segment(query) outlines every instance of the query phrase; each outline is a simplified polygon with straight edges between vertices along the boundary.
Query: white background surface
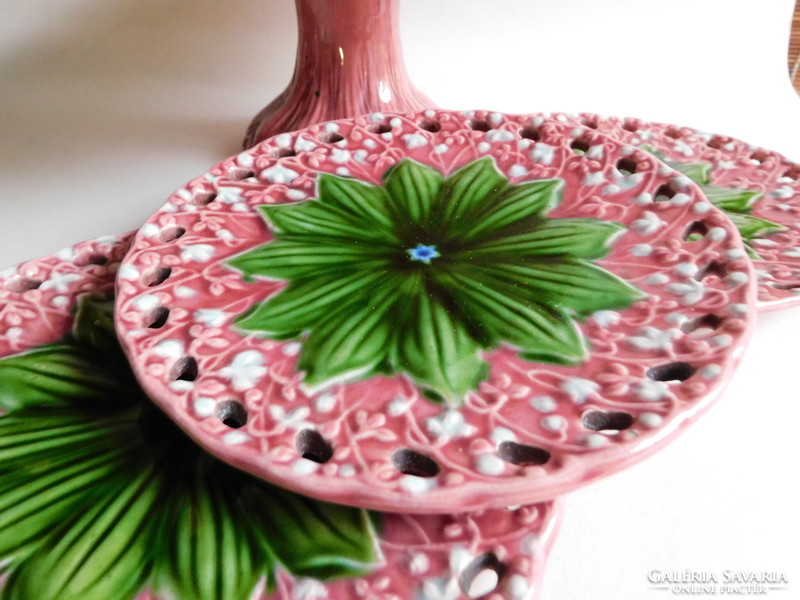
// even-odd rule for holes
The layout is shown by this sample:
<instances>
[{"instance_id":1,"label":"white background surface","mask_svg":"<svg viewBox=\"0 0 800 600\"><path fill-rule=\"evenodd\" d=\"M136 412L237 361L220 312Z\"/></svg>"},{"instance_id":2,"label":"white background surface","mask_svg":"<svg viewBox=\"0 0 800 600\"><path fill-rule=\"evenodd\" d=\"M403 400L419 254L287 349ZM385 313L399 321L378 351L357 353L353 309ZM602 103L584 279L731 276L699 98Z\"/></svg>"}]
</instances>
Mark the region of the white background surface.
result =
<instances>
[{"instance_id":1,"label":"white background surface","mask_svg":"<svg viewBox=\"0 0 800 600\"><path fill-rule=\"evenodd\" d=\"M80 240L134 228L177 187L237 149L248 120L286 85L292 71L296 38L292 0L0 0L0 267L45 254ZM793 0L472 0L452 1L403 0L401 25L409 71L420 89L446 108L488 108L507 112L586 111L643 117L733 135L800 160L800 98L792 90L786 72L786 53ZM800 598L800 460L797 443L800 426L800 310L761 315L751 346L723 401L673 445L638 466L569 496L563 530L549 564L543 600L658 600L671 594L647 588L649 570L726 569L785 571L791 590L768 595L779 599Z\"/></svg>"}]
</instances>

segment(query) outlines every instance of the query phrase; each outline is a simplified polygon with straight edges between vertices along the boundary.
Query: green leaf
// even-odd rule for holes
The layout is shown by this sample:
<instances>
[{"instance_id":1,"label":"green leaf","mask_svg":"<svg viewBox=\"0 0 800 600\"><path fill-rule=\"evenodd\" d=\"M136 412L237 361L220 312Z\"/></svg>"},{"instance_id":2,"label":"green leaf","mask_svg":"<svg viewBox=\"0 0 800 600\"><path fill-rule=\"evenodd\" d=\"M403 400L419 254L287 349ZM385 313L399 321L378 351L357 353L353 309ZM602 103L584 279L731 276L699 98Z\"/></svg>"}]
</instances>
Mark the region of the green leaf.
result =
<instances>
[{"instance_id":1,"label":"green leaf","mask_svg":"<svg viewBox=\"0 0 800 600\"><path fill-rule=\"evenodd\" d=\"M698 184L705 185L710 183L711 164L706 162L688 163L665 161L669 167L688 177ZM652 151L649 151L658 157L663 159L663 155L661 156Z\"/></svg>"},{"instance_id":2,"label":"green leaf","mask_svg":"<svg viewBox=\"0 0 800 600\"><path fill-rule=\"evenodd\" d=\"M260 536L265 533L256 530L240 498L251 488L263 488L262 483L198 452L182 471L177 463L173 475L183 482L181 486L173 486L162 510L164 517L159 529L171 533L161 537L157 550L160 586L170 590L177 599L185 600L248 599L263 575L271 576L275 565Z\"/></svg>"},{"instance_id":3,"label":"green leaf","mask_svg":"<svg viewBox=\"0 0 800 600\"><path fill-rule=\"evenodd\" d=\"M319 202L339 210L343 214L349 215L353 219L373 229L376 227L390 235L393 229L393 218L391 202L385 189L355 179L341 177L329 174L321 174L319 180Z\"/></svg>"},{"instance_id":4,"label":"green leaf","mask_svg":"<svg viewBox=\"0 0 800 600\"><path fill-rule=\"evenodd\" d=\"M472 247L468 254L470 258L484 259L501 254L509 254L514 256L569 255L581 258L593 259L605 257L609 253L612 243L616 237L627 229L617 223L601 221L596 219L564 219L544 220L533 229L524 233L486 240Z\"/></svg>"},{"instance_id":5,"label":"green leaf","mask_svg":"<svg viewBox=\"0 0 800 600\"><path fill-rule=\"evenodd\" d=\"M564 181L560 179L545 179L512 186L496 198L486 203L481 211L471 217L475 220L465 227L460 238L463 243L481 239L501 236L506 228L520 228L529 225L532 219L538 220L560 202Z\"/></svg>"},{"instance_id":6,"label":"green leaf","mask_svg":"<svg viewBox=\"0 0 800 600\"><path fill-rule=\"evenodd\" d=\"M114 298L106 298L90 295L85 295L78 299L77 308L73 328L73 338L81 345L87 348L91 348L107 357L106 364L123 363L127 366L127 362L119 345L114 324Z\"/></svg>"},{"instance_id":7,"label":"green leaf","mask_svg":"<svg viewBox=\"0 0 800 600\"><path fill-rule=\"evenodd\" d=\"M58 404L27 407L23 410L15 410L0 416L0 473L12 468L24 468L29 470L41 462L44 466L57 465L62 461L70 461L82 456L90 457L109 450L117 452L130 449L129 440L138 431L135 413L118 411L110 413L99 408L92 414L76 402L69 405ZM0 490L4 486L0 480Z\"/></svg>"},{"instance_id":8,"label":"green leaf","mask_svg":"<svg viewBox=\"0 0 800 600\"><path fill-rule=\"evenodd\" d=\"M48 550L31 553L25 560L15 564L3 590L3 598L17 600L129 600L145 586L150 572L150 553L155 534L152 513L156 507L160 490L150 471L145 470L131 478L113 474L103 483L103 493L88 495L85 503L72 513L52 531L44 544Z\"/></svg>"},{"instance_id":9,"label":"green leaf","mask_svg":"<svg viewBox=\"0 0 800 600\"><path fill-rule=\"evenodd\" d=\"M384 246L398 241L392 232L371 222L363 222L354 218L352 214L320 201L312 199L293 204L267 205L260 206L259 209L270 224L277 235L322 236L332 238L339 238L346 241L368 241L373 244Z\"/></svg>"},{"instance_id":10,"label":"green leaf","mask_svg":"<svg viewBox=\"0 0 800 600\"><path fill-rule=\"evenodd\" d=\"M447 178L442 189L439 202L439 213L437 217L441 222L442 226L451 228L451 238L456 239L459 233L475 224L474 216L480 212L485 204L508 187L508 180L500 174L495 165L493 159L487 157L472 162L461 168Z\"/></svg>"},{"instance_id":11,"label":"green leaf","mask_svg":"<svg viewBox=\"0 0 800 600\"><path fill-rule=\"evenodd\" d=\"M286 236L239 255L228 261L228 265L239 270L247 277L257 276L289 280L328 275L332 273L341 273L345 270L354 271L365 271L386 268L390 263L390 259L372 246L361 244L356 241L346 241L336 238Z\"/></svg>"},{"instance_id":12,"label":"green leaf","mask_svg":"<svg viewBox=\"0 0 800 600\"><path fill-rule=\"evenodd\" d=\"M294 575L321 578L366 572L376 560L374 535L362 512L352 508L332 507L272 487L205 454L146 398L126 374L115 371L105 372L103 362L110 350L102 330L109 324L96 313L86 309L81 332L61 343L0 361L4 377L42 373L15 381L16 398L5 401L8 412L0 416L0 554L7 575L0 597L4 600L130 600L145 586L158 585L183 600L248 600L261 577L274 582L275 555ZM68 373L67 384L50 386L47 366ZM246 498L252 497L266 514L252 515ZM282 508L270 509L275 494ZM99 387L87 384L95 379L104 383Z\"/></svg>"},{"instance_id":13,"label":"green leaf","mask_svg":"<svg viewBox=\"0 0 800 600\"><path fill-rule=\"evenodd\" d=\"M728 216L737 228L742 238L749 241L754 238L758 238L770 235L786 229L782 225L765 219L745 214L729 213Z\"/></svg>"},{"instance_id":14,"label":"green leaf","mask_svg":"<svg viewBox=\"0 0 800 600\"><path fill-rule=\"evenodd\" d=\"M521 297L513 285L497 278L482 277L480 272L453 276L453 289L459 290L454 300L461 309L470 315L473 322L479 326L490 336L493 345L504 342L517 347L523 352L536 355L540 361L561 364L577 364L586 358L587 351L584 339L569 315L562 311L545 306Z\"/></svg>"},{"instance_id":15,"label":"green leaf","mask_svg":"<svg viewBox=\"0 0 800 600\"><path fill-rule=\"evenodd\" d=\"M445 305L446 300L435 291L423 289L408 299L406 315L399 322L404 324L397 328L391 351L391 360L396 369L407 373L419 383L429 387L452 402L459 402L469 390L474 389L488 374L488 366L480 355L481 345L473 337L462 322Z\"/></svg>"},{"instance_id":16,"label":"green leaf","mask_svg":"<svg viewBox=\"0 0 800 600\"><path fill-rule=\"evenodd\" d=\"M331 275L298 280L264 302L255 306L249 311L236 318L235 324L242 329L255 332L276 339L293 339L313 328L329 316L346 301L368 295L368 291L381 278L381 272L369 273L356 272L341 276Z\"/></svg>"},{"instance_id":17,"label":"green leaf","mask_svg":"<svg viewBox=\"0 0 800 600\"><path fill-rule=\"evenodd\" d=\"M469 273L480 274L481 281L491 286L511 287L522 298L529 302L546 305L553 309L567 310L581 319L599 310L623 309L647 296L642 291L611 273L593 264L577 259L564 258L547 262L500 263L489 267L474 267Z\"/></svg>"},{"instance_id":18,"label":"green leaf","mask_svg":"<svg viewBox=\"0 0 800 600\"><path fill-rule=\"evenodd\" d=\"M329 504L293 494L273 486L256 487L252 486L243 496L243 509L254 525L253 530L260 536L276 558L288 571L300 577L312 577L322 580L363 575L375 567L379 559L375 541L376 536L367 512L359 509Z\"/></svg>"},{"instance_id":19,"label":"green leaf","mask_svg":"<svg viewBox=\"0 0 800 600\"><path fill-rule=\"evenodd\" d=\"M700 187L712 204L725 211L739 213L751 211L754 204L760 200L763 196L763 192L752 190L705 185Z\"/></svg>"},{"instance_id":20,"label":"green leaf","mask_svg":"<svg viewBox=\"0 0 800 600\"><path fill-rule=\"evenodd\" d=\"M420 225L426 222L437 205L439 193L445 178L434 168L422 165L414 160L406 159L401 161L387 172L384 176L384 184L388 193L392 200L392 204L396 219Z\"/></svg>"},{"instance_id":21,"label":"green leaf","mask_svg":"<svg viewBox=\"0 0 800 600\"><path fill-rule=\"evenodd\" d=\"M303 344L297 366L298 370L305 371L304 383L310 388L319 389L338 379L362 378L368 374L372 374L384 361L387 354L387 343L393 330L391 321L385 315L396 300L402 288L402 281L397 277L387 277L376 282L364 281L365 285L353 299L336 308L319 320Z\"/></svg>"},{"instance_id":22,"label":"green leaf","mask_svg":"<svg viewBox=\"0 0 800 600\"><path fill-rule=\"evenodd\" d=\"M0 409L8 411L34 405L72 402L72 398L79 398L81 403L125 403L131 401L126 385L120 385L119 376L98 359L98 355L89 350L66 343L56 343L39 347L24 353L0 359Z\"/></svg>"},{"instance_id":23,"label":"green leaf","mask_svg":"<svg viewBox=\"0 0 800 600\"><path fill-rule=\"evenodd\" d=\"M5 481L0 492L0 516L2 520L0 527L0 552L4 556L26 556L47 546L46 539L54 529L77 512L81 512L89 501L87 497L92 490L114 475L114 467L119 464L118 455L110 453L78 457L74 465L62 460L56 465L36 464L31 473L17 472L5 472L2 476Z\"/></svg>"}]
</instances>

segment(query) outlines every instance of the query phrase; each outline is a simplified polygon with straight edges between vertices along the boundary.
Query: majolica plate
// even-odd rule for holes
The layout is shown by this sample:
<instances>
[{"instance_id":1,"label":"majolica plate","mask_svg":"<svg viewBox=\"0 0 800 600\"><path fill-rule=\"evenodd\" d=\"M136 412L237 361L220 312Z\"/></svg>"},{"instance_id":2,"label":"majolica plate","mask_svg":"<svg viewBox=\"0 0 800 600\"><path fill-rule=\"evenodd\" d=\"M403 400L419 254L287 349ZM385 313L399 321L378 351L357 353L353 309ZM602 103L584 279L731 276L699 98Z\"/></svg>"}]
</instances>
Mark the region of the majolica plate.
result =
<instances>
[{"instance_id":1,"label":"majolica plate","mask_svg":"<svg viewBox=\"0 0 800 600\"><path fill-rule=\"evenodd\" d=\"M699 184L710 201L725 212L732 219L744 240L749 256L753 260L758 278L758 309L766 310L800 304L800 166L776 152L755 146L732 137L702 132L692 128L660 123L649 123L633 118L604 117L584 113L576 119L587 128L594 128L623 142L648 150Z\"/></svg>"},{"instance_id":2,"label":"majolica plate","mask_svg":"<svg viewBox=\"0 0 800 600\"><path fill-rule=\"evenodd\" d=\"M274 138L220 163L173 195L142 227L119 271L116 319L121 342L145 391L197 442L223 460L281 486L325 500L383 510L433 513L521 504L552 498L642 458L678 432L717 396L737 363L750 329L755 290L753 270L735 227L690 179L647 153L590 129L577 134L570 120L476 112L428 111L410 115L375 115L324 124Z\"/></svg>"},{"instance_id":3,"label":"majolica plate","mask_svg":"<svg viewBox=\"0 0 800 600\"><path fill-rule=\"evenodd\" d=\"M545 561L558 526L559 506L551 503L454 515L420 516L374 513L325 503L293 494L238 471L203 452L147 399L136 382L114 335L111 297L115 271L130 242L130 235L83 243L46 258L21 264L0 274L0 482L0 559L4 563L0 597L23 600L195 600L406 599L434 600L487 596L504 600L533 600L538 594Z\"/></svg>"}]
</instances>

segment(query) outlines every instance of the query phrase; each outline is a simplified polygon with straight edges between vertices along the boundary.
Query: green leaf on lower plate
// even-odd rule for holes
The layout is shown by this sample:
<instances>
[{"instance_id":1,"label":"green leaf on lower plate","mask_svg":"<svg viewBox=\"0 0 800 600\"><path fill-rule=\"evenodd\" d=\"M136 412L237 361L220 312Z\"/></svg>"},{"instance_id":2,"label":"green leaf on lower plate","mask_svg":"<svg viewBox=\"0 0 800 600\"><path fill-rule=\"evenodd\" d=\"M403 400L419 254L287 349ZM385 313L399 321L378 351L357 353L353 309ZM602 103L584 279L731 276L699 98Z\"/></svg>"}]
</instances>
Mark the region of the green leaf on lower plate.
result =
<instances>
[{"instance_id":1,"label":"green leaf on lower plate","mask_svg":"<svg viewBox=\"0 0 800 600\"><path fill-rule=\"evenodd\" d=\"M753 190L706 185L702 185L701 188L709 201L719 208L729 213L749 213L752 209L754 204L758 202L763 196L763 192Z\"/></svg>"},{"instance_id":2,"label":"green leaf on lower plate","mask_svg":"<svg viewBox=\"0 0 800 600\"><path fill-rule=\"evenodd\" d=\"M278 562L296 576L332 579L366 574L377 566L380 558L373 524L367 513L347 507L323 503L276 488L267 490L251 487L242 494L241 507L252 524L252 531L262 539Z\"/></svg>"},{"instance_id":3,"label":"green leaf on lower plate","mask_svg":"<svg viewBox=\"0 0 800 600\"><path fill-rule=\"evenodd\" d=\"M183 600L248 600L260 578L272 583L276 564L299 576L326 579L363 573L378 561L374 532L363 510L329 505L281 490L239 471L203 452L147 399L133 381L130 371L122 373L118 365L106 370L104 360L122 351L108 347L110 321L99 317L105 307L81 305L84 317L75 331L62 342L0 360L0 399L5 413L0 416L0 557L7 575L0 594L1 600L130 600L146 586L163 590Z\"/></svg>"},{"instance_id":4,"label":"green leaf on lower plate","mask_svg":"<svg viewBox=\"0 0 800 600\"><path fill-rule=\"evenodd\" d=\"M711 168L712 164L705 162L685 163L665 161L667 165L677 171L685 175L697 183L703 185L710 183ZM663 155L648 148L648 151L663 160Z\"/></svg>"},{"instance_id":5,"label":"green leaf on lower plate","mask_svg":"<svg viewBox=\"0 0 800 600\"><path fill-rule=\"evenodd\" d=\"M73 343L56 343L36 348L25 353L0 360L0 409L9 411L40 404L63 404L78 396L82 397L84 402L115 403L130 401L131 395L126 386L122 386L114 364L96 360L99 355L81 345Z\"/></svg>"},{"instance_id":6,"label":"green leaf on lower plate","mask_svg":"<svg viewBox=\"0 0 800 600\"><path fill-rule=\"evenodd\" d=\"M762 218L752 216L752 215L732 213L728 215L731 220L739 231L742 238L749 241L754 238L766 236L786 229L782 225Z\"/></svg>"},{"instance_id":7,"label":"green leaf on lower plate","mask_svg":"<svg viewBox=\"0 0 800 600\"><path fill-rule=\"evenodd\" d=\"M248 598L262 576L271 579L275 564L269 552L268 540L262 539L242 498L252 490L258 490L264 507L275 505L272 495L273 488L231 468L219 468L216 462L201 454L197 453L183 461L192 466L182 473L176 472L172 475L181 478L185 484L169 489L160 511L163 515L158 529L172 533L159 539L157 555L164 558L156 563L159 572L157 578L163 587L182 600L202 600L210 598Z\"/></svg>"},{"instance_id":8,"label":"green leaf on lower plate","mask_svg":"<svg viewBox=\"0 0 800 600\"><path fill-rule=\"evenodd\" d=\"M151 470L144 469L133 477L125 477L118 473L111 473L98 489L86 490L81 504L68 513L62 514L62 520L55 522L43 538L39 547L20 560L12 561L10 576L3 589L3 597L12 600L128 600L145 587L151 568L150 554L155 532L152 514L157 505L160 490Z\"/></svg>"}]
</instances>

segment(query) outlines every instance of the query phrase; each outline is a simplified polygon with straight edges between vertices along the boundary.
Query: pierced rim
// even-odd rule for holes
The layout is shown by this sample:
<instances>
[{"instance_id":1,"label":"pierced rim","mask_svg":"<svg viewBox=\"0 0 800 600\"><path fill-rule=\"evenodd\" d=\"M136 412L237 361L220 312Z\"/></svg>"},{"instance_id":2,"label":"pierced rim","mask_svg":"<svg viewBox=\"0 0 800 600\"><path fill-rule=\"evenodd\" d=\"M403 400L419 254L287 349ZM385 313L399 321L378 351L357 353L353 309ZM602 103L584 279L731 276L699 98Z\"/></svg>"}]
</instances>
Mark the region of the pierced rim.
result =
<instances>
[{"instance_id":1,"label":"pierced rim","mask_svg":"<svg viewBox=\"0 0 800 600\"><path fill-rule=\"evenodd\" d=\"M782 230L755 236L753 246L759 257L753 259L758 279L757 309L771 310L800 304L800 164L791 161L779 153L752 145L733 137L704 132L688 127L662 123L651 123L635 118L603 117L587 113L579 115L576 119L584 127L597 130L628 144L649 148L659 153L665 160L677 164L707 164L709 183L715 187L748 190L757 193L747 214L781 225Z\"/></svg>"},{"instance_id":2,"label":"pierced rim","mask_svg":"<svg viewBox=\"0 0 800 600\"><path fill-rule=\"evenodd\" d=\"M690 180L641 151L563 117L515 116L480 111L465 113L432 110L417 114L370 116L324 124L274 138L220 163L173 195L144 225L119 273L117 331L143 386L176 422L209 451L247 471L309 496L381 510L430 513L527 503L552 498L641 459L679 432L716 398L737 363L751 328L755 288L753 271L735 227ZM628 282L647 296L623 309L601 310L574 321L589 351L584 361L568 366L523 360L514 347L502 343L480 354L490 365L488 379L447 407L427 400L416 381L401 373L370 377L310 392L296 366L306 337L281 341L239 329L231 322L284 289L285 282L256 277L250 282L226 262L276 239L257 206L300 203L316 197L319 173L337 174L380 185L388 169L407 157L451 177L460 167L488 157L512 186L537 179L563 179L563 197L547 219L596 219L621 223L626 229L612 240L609 254L593 264ZM309 451L300 440L313 435L328 444L324 457ZM151 327L153 311L164 309L170 314L158 327Z\"/></svg>"},{"instance_id":3,"label":"pierced rim","mask_svg":"<svg viewBox=\"0 0 800 600\"><path fill-rule=\"evenodd\" d=\"M72 319L72 310L78 296L87 293L109 293L113 291L116 272L133 239L134 231L116 236L106 236L93 240L81 242L49 256L29 261L0 271L0 357L21 352L60 339L68 329Z\"/></svg>"}]
</instances>

